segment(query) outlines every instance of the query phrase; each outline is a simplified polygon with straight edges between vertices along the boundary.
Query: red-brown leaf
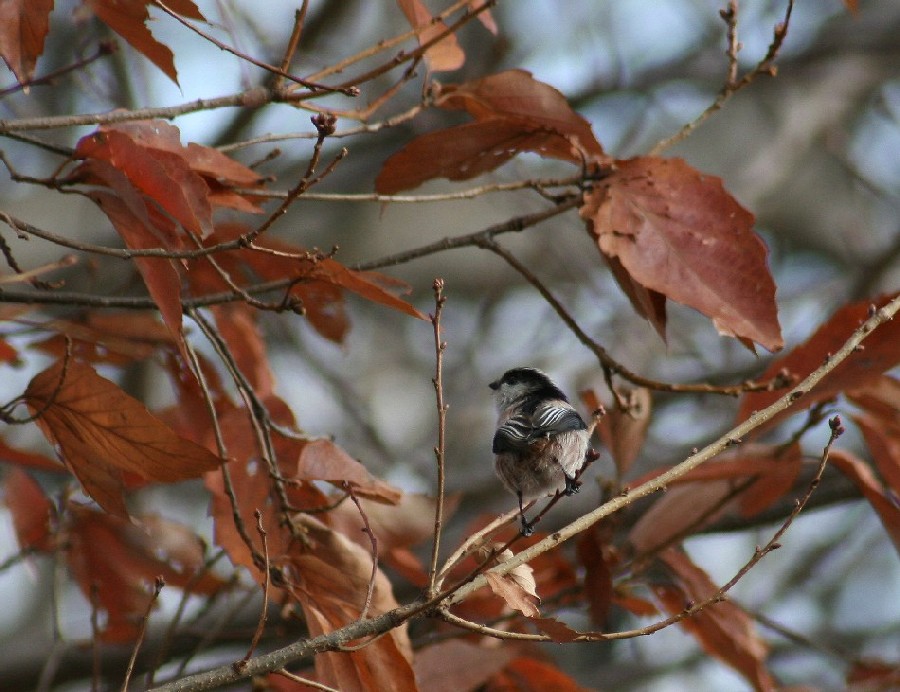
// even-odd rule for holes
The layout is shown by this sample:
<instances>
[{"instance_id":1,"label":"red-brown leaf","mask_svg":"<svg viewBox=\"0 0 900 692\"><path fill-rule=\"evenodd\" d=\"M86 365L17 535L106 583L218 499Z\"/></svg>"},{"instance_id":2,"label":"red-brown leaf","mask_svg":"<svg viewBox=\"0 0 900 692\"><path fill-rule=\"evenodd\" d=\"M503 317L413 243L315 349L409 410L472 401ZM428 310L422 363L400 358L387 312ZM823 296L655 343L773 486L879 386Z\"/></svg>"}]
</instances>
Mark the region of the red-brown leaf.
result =
<instances>
[{"instance_id":1,"label":"red-brown leaf","mask_svg":"<svg viewBox=\"0 0 900 692\"><path fill-rule=\"evenodd\" d=\"M616 406L609 407L598 423L598 434L612 456L619 478L624 478L637 456L644 442L649 424L652 405L649 389L637 388L627 392L625 396L628 408L624 411Z\"/></svg>"},{"instance_id":2,"label":"red-brown leaf","mask_svg":"<svg viewBox=\"0 0 900 692\"><path fill-rule=\"evenodd\" d=\"M292 557L297 579L294 589L304 613L309 632L313 637L333 631L358 619L365 599L372 572L372 559L370 553L309 515L300 515L297 520L311 545L310 549ZM331 652L318 655L315 659L317 678L327 684L342 690L389 690L397 692L415 692L417 688L411 664L412 649L405 627L398 627L364 647L349 653ZM376 572L369 617L375 617L398 606L389 581L379 568Z\"/></svg>"},{"instance_id":3,"label":"red-brown leaf","mask_svg":"<svg viewBox=\"0 0 900 692\"><path fill-rule=\"evenodd\" d=\"M57 319L43 323L45 328L55 330L57 334L34 345L40 351L61 358L66 353L67 341L71 344L72 352L79 360L118 364L145 360L159 351L171 348L175 343L168 328L151 312L139 312L129 311L116 313L88 313L77 321Z\"/></svg>"},{"instance_id":4,"label":"red-brown leaf","mask_svg":"<svg viewBox=\"0 0 900 692\"><path fill-rule=\"evenodd\" d=\"M151 199L175 219L186 229L198 235L207 236L212 230L212 208L208 198L209 188L201 176L192 170L182 156L167 150L144 145L134 138L134 134L112 126L101 126L97 131L82 138L77 144L75 154L77 158L92 159L107 162L126 176L133 187Z\"/></svg>"},{"instance_id":5,"label":"red-brown leaf","mask_svg":"<svg viewBox=\"0 0 900 692\"><path fill-rule=\"evenodd\" d=\"M578 164L585 160L597 160L605 157L602 147L595 137L589 122L573 110L563 94L548 84L534 79L530 72L518 68L457 85L442 85L434 104L444 108L465 110L479 121L501 119L509 122L538 127L557 134L569 140L569 146L560 157Z\"/></svg>"},{"instance_id":6,"label":"red-brown leaf","mask_svg":"<svg viewBox=\"0 0 900 692\"><path fill-rule=\"evenodd\" d=\"M819 402L830 399L844 390L855 390L877 381L883 373L900 363L900 319L895 319L883 324L865 339L862 350L852 353L791 407L765 422L769 426L800 410L808 408ZM867 301L861 301L845 305L838 310L805 342L783 357L772 362L759 379L772 378L784 370L797 379L802 379L825 363L826 358L837 351L868 316L870 305L879 307L890 301L896 293ZM784 390L768 392L751 392L743 395L737 417L739 421L745 420L754 411L764 409L784 394Z\"/></svg>"},{"instance_id":7,"label":"red-brown leaf","mask_svg":"<svg viewBox=\"0 0 900 692\"><path fill-rule=\"evenodd\" d=\"M399 283L375 272L364 272L351 269L330 258L325 258L317 263L311 275L312 278L326 281L342 287L368 300L394 309L416 318L427 321L428 317L407 302L399 298L384 287L388 285L395 286Z\"/></svg>"},{"instance_id":8,"label":"red-brown leaf","mask_svg":"<svg viewBox=\"0 0 900 692\"><path fill-rule=\"evenodd\" d=\"M43 51L45 38L49 29L49 17L54 5L54 0L6 0L0 3L0 54L19 82L25 82L33 76L36 61Z\"/></svg>"},{"instance_id":9,"label":"red-brown leaf","mask_svg":"<svg viewBox=\"0 0 900 692\"><path fill-rule=\"evenodd\" d=\"M545 157L573 160L573 146L562 135L529 122L496 118L491 120L469 123L426 134L416 138L387 160L376 178L375 187L380 194L394 194L403 190L416 187L433 178L446 178L454 181L471 179L497 168L522 152L531 151Z\"/></svg>"},{"instance_id":10,"label":"red-brown leaf","mask_svg":"<svg viewBox=\"0 0 900 692\"><path fill-rule=\"evenodd\" d=\"M50 524L53 514L53 506L39 485L24 471L19 468L13 468L6 471L3 482L4 490L4 501L12 517L13 525L20 548L41 551L52 550L52 535L50 531Z\"/></svg>"},{"instance_id":11,"label":"red-brown leaf","mask_svg":"<svg viewBox=\"0 0 900 692\"><path fill-rule=\"evenodd\" d=\"M705 608L697 614L681 622L682 627L695 636L705 651L735 669L758 691L775 691L775 682L764 664L768 647L756 632L753 620L739 607L728 601L724 601ZM677 586L659 585L652 587L668 612L673 615L683 611L687 602L699 603L714 595L718 588L705 571L691 562L687 555L674 549L668 549L660 556L676 578Z\"/></svg>"},{"instance_id":12,"label":"red-brown leaf","mask_svg":"<svg viewBox=\"0 0 900 692\"><path fill-rule=\"evenodd\" d=\"M196 580L195 576L203 567L202 543L187 527L153 516L142 525L93 511L86 507L70 506L72 521L68 534L70 543L67 559L72 575L87 598L97 600L107 615L106 625L101 634L103 641L123 643L132 640L138 635L140 621L152 601L152 586L157 576L162 576L168 587L184 587L190 584L192 593L212 594L224 585L218 578L208 573Z\"/></svg>"},{"instance_id":13,"label":"red-brown leaf","mask_svg":"<svg viewBox=\"0 0 900 692\"><path fill-rule=\"evenodd\" d=\"M856 405L881 421L893 424L900 420L900 379L887 375L883 375L864 387L846 392L847 398Z\"/></svg>"},{"instance_id":14,"label":"red-brown leaf","mask_svg":"<svg viewBox=\"0 0 900 692\"><path fill-rule=\"evenodd\" d=\"M583 584L584 594L587 600L592 623L598 627L603 627L606 623L613 595L613 574L605 554L610 549L611 529L604 521L581 533L576 543L576 553L579 561L584 568Z\"/></svg>"},{"instance_id":15,"label":"red-brown leaf","mask_svg":"<svg viewBox=\"0 0 900 692\"><path fill-rule=\"evenodd\" d=\"M172 337L179 345L183 345L181 290L181 278L175 261L167 258L139 257L134 260L150 295L159 308L162 317ZM146 215L142 218L134 213L135 206L125 203L121 197L95 189L90 195L107 216L127 246L132 249L145 249L158 248L160 244Z\"/></svg>"},{"instance_id":16,"label":"red-brown leaf","mask_svg":"<svg viewBox=\"0 0 900 692\"><path fill-rule=\"evenodd\" d=\"M416 29L420 46L436 38L447 30L446 24L442 21L434 19L421 0L397 0L400 7L413 29ZM451 71L459 68L465 63L465 54L460 46L455 34L449 33L427 49L423 55L430 71Z\"/></svg>"},{"instance_id":17,"label":"red-brown leaf","mask_svg":"<svg viewBox=\"0 0 900 692\"><path fill-rule=\"evenodd\" d=\"M743 340L750 339L773 351L780 349L783 343L776 314L775 287L767 266L765 245L753 231L753 216L725 191L719 178L702 174L679 159L641 157L616 162L614 171L587 194L581 212L603 255L618 261L631 280L650 291L694 308L711 318L720 333Z\"/></svg>"},{"instance_id":18,"label":"red-brown leaf","mask_svg":"<svg viewBox=\"0 0 900 692\"><path fill-rule=\"evenodd\" d=\"M174 82L178 84L177 75L171 50L156 40L145 25L149 18L147 5L151 4L151 0L84 0L86 4L98 18L123 38L136 50L144 55L168 76ZM205 21L203 16L191 0L173 0L166 5L175 12L189 18Z\"/></svg>"},{"instance_id":19,"label":"red-brown leaf","mask_svg":"<svg viewBox=\"0 0 900 692\"><path fill-rule=\"evenodd\" d=\"M887 485L892 490L896 497L900 498L900 416L896 417L891 421L887 421L867 416L852 416L853 421L860 427L877 469Z\"/></svg>"},{"instance_id":20,"label":"red-brown leaf","mask_svg":"<svg viewBox=\"0 0 900 692\"><path fill-rule=\"evenodd\" d=\"M896 550L900 553L900 509L895 500L888 495L868 464L846 450L834 450L830 452L829 461L854 483L866 499L872 506L878 515Z\"/></svg>"},{"instance_id":21,"label":"red-brown leaf","mask_svg":"<svg viewBox=\"0 0 900 692\"><path fill-rule=\"evenodd\" d=\"M327 440L317 440L304 445L293 478L298 480L330 482L340 488L344 482L349 483L356 495L377 501L395 505L403 495L401 491L373 477L362 464L351 457L339 446Z\"/></svg>"},{"instance_id":22,"label":"red-brown leaf","mask_svg":"<svg viewBox=\"0 0 900 692\"><path fill-rule=\"evenodd\" d=\"M512 658L515 654L509 647L499 648L491 648L460 640L450 640L429 646L417 651L413 665L419 690L431 692L469 692L479 689L493 675L502 669Z\"/></svg>"},{"instance_id":23,"label":"red-brown leaf","mask_svg":"<svg viewBox=\"0 0 900 692\"><path fill-rule=\"evenodd\" d=\"M0 462L10 463L20 466L56 473L66 472L65 466L41 454L23 451L10 446L0 437Z\"/></svg>"},{"instance_id":24,"label":"red-brown leaf","mask_svg":"<svg viewBox=\"0 0 900 692\"><path fill-rule=\"evenodd\" d=\"M178 436L143 406L113 383L100 376L89 366L80 363L60 361L33 377L23 396L30 409L40 414L36 422L50 442L57 445L63 458L93 498L107 510L117 514L125 514L121 499L122 479L116 472L130 472L149 480L171 482L196 477L219 466L220 460L205 448Z\"/></svg>"}]
</instances>

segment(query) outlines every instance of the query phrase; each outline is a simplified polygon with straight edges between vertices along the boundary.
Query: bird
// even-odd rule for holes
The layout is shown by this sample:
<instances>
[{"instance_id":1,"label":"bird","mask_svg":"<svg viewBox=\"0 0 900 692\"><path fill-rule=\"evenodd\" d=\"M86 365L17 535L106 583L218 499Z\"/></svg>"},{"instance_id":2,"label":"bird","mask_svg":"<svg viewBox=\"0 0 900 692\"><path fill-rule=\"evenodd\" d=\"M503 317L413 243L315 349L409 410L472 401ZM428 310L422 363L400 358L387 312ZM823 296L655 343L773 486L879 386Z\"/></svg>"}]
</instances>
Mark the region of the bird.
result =
<instances>
[{"instance_id":1,"label":"bird","mask_svg":"<svg viewBox=\"0 0 900 692\"><path fill-rule=\"evenodd\" d=\"M589 432L584 420L572 406L565 395L546 373L532 367L517 367L507 371L497 380L488 385L494 392L499 417L492 444L495 472L505 487L518 498L522 532L525 536L532 535L534 523L526 520L523 503L543 495L551 495L561 491L568 495L576 494L580 485L576 478L585 461L589 445Z\"/></svg>"}]
</instances>

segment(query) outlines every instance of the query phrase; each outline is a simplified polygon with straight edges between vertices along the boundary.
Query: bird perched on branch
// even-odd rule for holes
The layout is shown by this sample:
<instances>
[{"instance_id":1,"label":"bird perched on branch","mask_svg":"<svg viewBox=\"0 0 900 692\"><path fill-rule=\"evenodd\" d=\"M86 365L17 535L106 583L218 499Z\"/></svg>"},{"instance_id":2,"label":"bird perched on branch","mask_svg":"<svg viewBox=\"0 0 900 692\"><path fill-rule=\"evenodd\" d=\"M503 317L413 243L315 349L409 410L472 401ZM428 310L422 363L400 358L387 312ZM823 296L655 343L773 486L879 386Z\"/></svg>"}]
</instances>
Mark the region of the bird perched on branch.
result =
<instances>
[{"instance_id":1,"label":"bird perched on branch","mask_svg":"<svg viewBox=\"0 0 900 692\"><path fill-rule=\"evenodd\" d=\"M507 371L502 377L488 385L494 390L499 416L492 447L495 455L495 471L505 486L518 497L523 535L530 535L533 531L533 522L526 521L523 505L524 501L562 491L567 495L577 493L580 483L575 479L583 465L588 451L589 435L586 423L568 401L565 395L544 372L533 368L516 368Z\"/></svg>"}]
</instances>

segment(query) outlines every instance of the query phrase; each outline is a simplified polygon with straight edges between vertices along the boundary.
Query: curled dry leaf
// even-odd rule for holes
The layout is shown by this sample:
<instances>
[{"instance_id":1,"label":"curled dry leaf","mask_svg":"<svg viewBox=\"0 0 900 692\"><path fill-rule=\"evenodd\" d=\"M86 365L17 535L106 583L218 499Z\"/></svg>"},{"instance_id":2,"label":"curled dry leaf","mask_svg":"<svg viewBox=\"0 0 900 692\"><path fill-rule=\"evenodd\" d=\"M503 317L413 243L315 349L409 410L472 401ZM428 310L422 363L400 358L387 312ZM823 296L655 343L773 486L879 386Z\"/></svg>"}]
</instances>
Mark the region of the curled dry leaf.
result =
<instances>
[{"instance_id":1,"label":"curled dry leaf","mask_svg":"<svg viewBox=\"0 0 900 692\"><path fill-rule=\"evenodd\" d=\"M741 609L729 601L724 601L708 607L679 624L695 637L706 652L722 661L736 670L758 691L775 691L775 682L765 665L768 648L756 631L753 620ZM716 594L718 588L705 571L693 563L687 555L675 549L668 549L660 556L674 578L674 584L653 586L654 591L668 613L674 615L682 612L688 603L701 603Z\"/></svg>"},{"instance_id":2,"label":"curled dry leaf","mask_svg":"<svg viewBox=\"0 0 900 692\"><path fill-rule=\"evenodd\" d=\"M166 483L197 477L220 466L221 460L204 447L181 437L115 384L97 374L90 366L76 362L59 361L32 379L22 398L37 417L36 423L50 442L56 445L62 458L82 484L86 492L103 507L112 513L125 515L122 472L129 472L144 479Z\"/></svg>"},{"instance_id":3,"label":"curled dry leaf","mask_svg":"<svg viewBox=\"0 0 900 692\"><path fill-rule=\"evenodd\" d=\"M521 564L502 576L490 571L485 572L487 583L492 591L506 602L508 606L531 618L539 617L540 613L537 605L540 601L536 591L536 583L532 567L527 564ZM497 556L497 562L501 563L514 555L511 550L507 549Z\"/></svg>"},{"instance_id":4,"label":"curled dry leaf","mask_svg":"<svg viewBox=\"0 0 900 692\"><path fill-rule=\"evenodd\" d=\"M54 0L8 0L0 4L0 55L21 84L33 76L37 59L43 52L45 39L49 29L49 17L54 5Z\"/></svg>"},{"instance_id":5,"label":"curled dry leaf","mask_svg":"<svg viewBox=\"0 0 900 692\"><path fill-rule=\"evenodd\" d=\"M774 416L763 424L767 427L797 412L829 399L846 390L855 390L878 381L883 373L900 363L900 320L896 318L883 324L866 338L861 349L851 354L821 380L818 384L796 401L792 407ZM870 306L881 307L895 297L896 293L865 301L861 301L845 305L838 310L805 342L783 357L773 361L759 379L767 380L786 370L797 382L824 364L831 354L837 352L860 324L868 318ZM743 421L755 411L764 409L783 395L785 390L750 392L743 394L737 416L737 421Z\"/></svg>"},{"instance_id":6,"label":"curled dry leaf","mask_svg":"<svg viewBox=\"0 0 900 692\"><path fill-rule=\"evenodd\" d=\"M682 160L640 157L616 162L610 175L601 179L586 196L580 212L604 257L612 261L613 273L639 313L652 322L662 335L666 326L659 311L660 296L685 304L708 316L721 334L739 339L746 345L753 340L772 352L783 346L775 301L775 286L767 266L765 245L753 230L754 216L729 195L718 178L700 173Z\"/></svg>"}]
</instances>

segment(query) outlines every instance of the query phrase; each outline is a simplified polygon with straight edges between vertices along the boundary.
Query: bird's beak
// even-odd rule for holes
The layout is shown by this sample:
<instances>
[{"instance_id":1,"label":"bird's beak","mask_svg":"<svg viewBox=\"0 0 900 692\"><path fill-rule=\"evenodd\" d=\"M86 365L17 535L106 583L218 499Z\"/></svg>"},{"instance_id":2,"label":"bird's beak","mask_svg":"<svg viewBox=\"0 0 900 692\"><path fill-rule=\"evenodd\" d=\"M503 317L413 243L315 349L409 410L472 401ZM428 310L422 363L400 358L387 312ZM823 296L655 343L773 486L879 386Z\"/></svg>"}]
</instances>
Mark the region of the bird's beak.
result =
<instances>
[{"instance_id":1,"label":"bird's beak","mask_svg":"<svg viewBox=\"0 0 900 692\"><path fill-rule=\"evenodd\" d=\"M493 382L492 381L489 385L489 386L492 390L498 390L500 386L500 381L498 380Z\"/></svg>"}]
</instances>

